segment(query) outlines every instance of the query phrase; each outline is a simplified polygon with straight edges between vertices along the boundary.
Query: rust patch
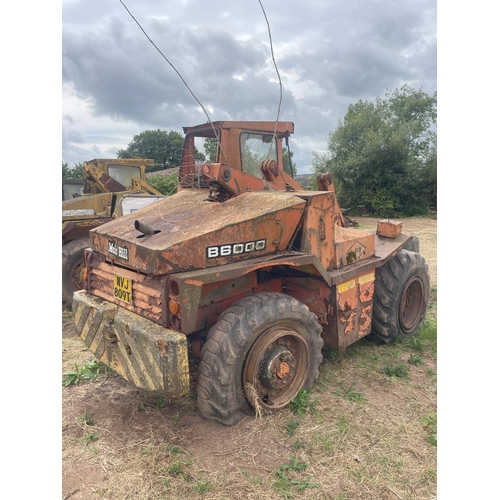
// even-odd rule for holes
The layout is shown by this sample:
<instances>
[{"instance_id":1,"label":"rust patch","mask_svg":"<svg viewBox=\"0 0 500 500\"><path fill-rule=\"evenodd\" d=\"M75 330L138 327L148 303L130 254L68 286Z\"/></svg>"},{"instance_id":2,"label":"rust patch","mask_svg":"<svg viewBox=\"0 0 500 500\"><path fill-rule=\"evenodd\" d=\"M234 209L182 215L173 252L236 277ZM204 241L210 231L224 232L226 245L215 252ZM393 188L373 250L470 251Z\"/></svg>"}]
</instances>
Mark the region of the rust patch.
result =
<instances>
[{"instance_id":1,"label":"rust patch","mask_svg":"<svg viewBox=\"0 0 500 500\"><path fill-rule=\"evenodd\" d=\"M276 373L278 377L278 378L282 379L286 377L288 374L290 370L289 371L289 366L287 362L281 362L278 369Z\"/></svg>"},{"instance_id":2,"label":"rust patch","mask_svg":"<svg viewBox=\"0 0 500 500\"><path fill-rule=\"evenodd\" d=\"M185 283L189 285L202 286L204 285L204 281L200 280L187 279L186 278ZM221 273L217 273L218 275Z\"/></svg>"},{"instance_id":3,"label":"rust patch","mask_svg":"<svg viewBox=\"0 0 500 500\"><path fill-rule=\"evenodd\" d=\"M166 341L164 339L160 338L157 343L159 352L161 356L167 356L168 354L168 345Z\"/></svg>"}]
</instances>

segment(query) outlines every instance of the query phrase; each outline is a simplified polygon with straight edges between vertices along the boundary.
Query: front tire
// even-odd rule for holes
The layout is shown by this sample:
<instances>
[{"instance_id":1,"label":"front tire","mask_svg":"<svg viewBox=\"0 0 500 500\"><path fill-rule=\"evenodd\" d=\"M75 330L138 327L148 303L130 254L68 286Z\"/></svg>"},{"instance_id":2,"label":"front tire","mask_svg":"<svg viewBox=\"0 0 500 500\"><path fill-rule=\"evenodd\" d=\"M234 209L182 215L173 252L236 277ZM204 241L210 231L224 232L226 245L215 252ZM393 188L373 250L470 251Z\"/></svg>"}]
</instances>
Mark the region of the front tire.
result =
<instances>
[{"instance_id":1,"label":"front tire","mask_svg":"<svg viewBox=\"0 0 500 500\"><path fill-rule=\"evenodd\" d=\"M310 389L318 374L318 369L322 359L321 351L323 344L321 329L316 317L304 304L289 296L277 293L258 293L244 298L223 312L216 323L210 330L202 350L198 374L198 407L205 418L216 420L225 425L233 425L256 410L273 411L285 408L301 389Z\"/></svg>"},{"instance_id":2,"label":"front tire","mask_svg":"<svg viewBox=\"0 0 500 500\"><path fill-rule=\"evenodd\" d=\"M401 250L390 260L376 270L376 278L375 282L371 338L382 343L391 343L400 338L409 338L415 336L419 331L424 323L430 296L430 281L428 268L423 257L419 254L405 250Z\"/></svg>"},{"instance_id":3,"label":"front tire","mask_svg":"<svg viewBox=\"0 0 500 500\"><path fill-rule=\"evenodd\" d=\"M84 249L90 247L90 242L89 238L82 238L77 240L73 240L66 244L62 248L62 300L67 304L71 306L74 292L83 289L84 283L84 268L83 253Z\"/></svg>"}]
</instances>

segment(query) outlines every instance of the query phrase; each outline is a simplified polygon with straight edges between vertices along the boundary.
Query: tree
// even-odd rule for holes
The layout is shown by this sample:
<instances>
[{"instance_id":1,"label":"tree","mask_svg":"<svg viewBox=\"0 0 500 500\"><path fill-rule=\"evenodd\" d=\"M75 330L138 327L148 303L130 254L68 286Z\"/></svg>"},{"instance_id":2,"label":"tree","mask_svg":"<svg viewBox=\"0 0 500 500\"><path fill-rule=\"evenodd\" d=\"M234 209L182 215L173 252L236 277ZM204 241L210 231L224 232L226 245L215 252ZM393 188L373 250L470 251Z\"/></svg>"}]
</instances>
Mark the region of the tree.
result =
<instances>
[{"instance_id":1,"label":"tree","mask_svg":"<svg viewBox=\"0 0 500 500\"><path fill-rule=\"evenodd\" d=\"M297 169L296 164L293 160L294 153L287 148L288 147L283 147L282 152L282 164L285 171L287 173L293 177L297 176Z\"/></svg>"},{"instance_id":2,"label":"tree","mask_svg":"<svg viewBox=\"0 0 500 500\"><path fill-rule=\"evenodd\" d=\"M313 165L315 172L331 171L335 180L337 193L342 207L384 216L424 214L435 201L436 185L436 119L437 93L432 96L405 85L398 89L386 93L385 99L377 98L374 102L362 101L349 105L347 113L339 122L336 130L328 135L328 154L313 156Z\"/></svg>"},{"instance_id":3,"label":"tree","mask_svg":"<svg viewBox=\"0 0 500 500\"><path fill-rule=\"evenodd\" d=\"M129 143L126 149L120 149L117 154L118 158L140 158L153 159L155 162L155 166L147 167L146 172L152 172L164 169L177 167L181 165L184 140L183 136L179 132L173 131L168 132L158 129L156 130L147 130L137 135L133 135L133 140ZM205 161L205 156L196 149L196 161Z\"/></svg>"},{"instance_id":4,"label":"tree","mask_svg":"<svg viewBox=\"0 0 500 500\"><path fill-rule=\"evenodd\" d=\"M178 182L178 173L174 173L169 175L155 175L148 178L147 181L150 185L165 195L171 195L177 192Z\"/></svg>"},{"instance_id":5,"label":"tree","mask_svg":"<svg viewBox=\"0 0 500 500\"><path fill-rule=\"evenodd\" d=\"M77 179L84 179L83 164L81 163L73 164L73 167L69 167L67 162L62 162L62 180Z\"/></svg>"},{"instance_id":6,"label":"tree","mask_svg":"<svg viewBox=\"0 0 500 500\"><path fill-rule=\"evenodd\" d=\"M215 163L217 160L217 153L218 141L215 137L204 138L204 149L207 156L206 159L207 161Z\"/></svg>"}]
</instances>

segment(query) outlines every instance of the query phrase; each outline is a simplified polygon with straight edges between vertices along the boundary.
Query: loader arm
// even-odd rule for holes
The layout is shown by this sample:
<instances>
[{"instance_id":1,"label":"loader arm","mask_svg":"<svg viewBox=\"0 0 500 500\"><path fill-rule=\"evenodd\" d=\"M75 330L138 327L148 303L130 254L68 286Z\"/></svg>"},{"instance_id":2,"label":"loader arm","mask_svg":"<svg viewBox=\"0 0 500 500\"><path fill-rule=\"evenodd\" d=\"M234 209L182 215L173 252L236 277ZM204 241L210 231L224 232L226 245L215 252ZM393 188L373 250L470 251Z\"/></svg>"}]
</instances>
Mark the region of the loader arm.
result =
<instances>
[{"instance_id":1,"label":"loader arm","mask_svg":"<svg viewBox=\"0 0 500 500\"><path fill-rule=\"evenodd\" d=\"M145 189L145 191L150 193L151 194L162 196L163 194L145 181L141 179L138 177L134 177L132 180L132 186L135 190L143 192Z\"/></svg>"},{"instance_id":2,"label":"loader arm","mask_svg":"<svg viewBox=\"0 0 500 500\"><path fill-rule=\"evenodd\" d=\"M106 173L101 171L96 165L84 165L84 170L86 174L98 187L101 192L105 193L127 191L127 187L120 183L111 177Z\"/></svg>"}]
</instances>

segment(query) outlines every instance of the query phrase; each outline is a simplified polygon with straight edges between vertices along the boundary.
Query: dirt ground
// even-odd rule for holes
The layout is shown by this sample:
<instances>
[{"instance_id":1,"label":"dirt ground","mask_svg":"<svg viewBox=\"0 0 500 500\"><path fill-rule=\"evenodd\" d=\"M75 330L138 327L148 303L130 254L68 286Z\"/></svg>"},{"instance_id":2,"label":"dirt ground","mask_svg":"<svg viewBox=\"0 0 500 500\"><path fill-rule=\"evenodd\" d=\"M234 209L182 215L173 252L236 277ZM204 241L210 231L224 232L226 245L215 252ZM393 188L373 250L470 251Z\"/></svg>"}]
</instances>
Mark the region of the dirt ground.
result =
<instances>
[{"instance_id":1,"label":"dirt ground","mask_svg":"<svg viewBox=\"0 0 500 500\"><path fill-rule=\"evenodd\" d=\"M195 376L196 364L193 364L193 389L188 395L177 400L165 401L155 394L141 391L112 373L106 373L95 379L62 388L62 496L63 500L195 498L226 499L249 498L322 498L336 500L369 499L389 500L408 499L428 500L436 498L437 466L436 447L429 442L430 422L436 413L437 351L425 343L378 346L363 340L350 347L344 355L325 349L319 378L309 397L309 403L298 413L289 409L257 418L249 417L233 427L226 427L201 417L196 406ZM432 289L437 288L437 220L430 218L411 218L403 221L403 231L420 237L420 251L429 266ZM71 371L94 359L75 333L70 311L62 310L62 373ZM403 362L410 370L407 378L390 377L380 372L382 367ZM362 229L375 228L376 219L356 218ZM435 292L433 293L432 309L429 314L435 320L436 313ZM419 363L409 364L407 360L419 358Z\"/></svg>"}]
</instances>

